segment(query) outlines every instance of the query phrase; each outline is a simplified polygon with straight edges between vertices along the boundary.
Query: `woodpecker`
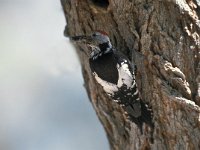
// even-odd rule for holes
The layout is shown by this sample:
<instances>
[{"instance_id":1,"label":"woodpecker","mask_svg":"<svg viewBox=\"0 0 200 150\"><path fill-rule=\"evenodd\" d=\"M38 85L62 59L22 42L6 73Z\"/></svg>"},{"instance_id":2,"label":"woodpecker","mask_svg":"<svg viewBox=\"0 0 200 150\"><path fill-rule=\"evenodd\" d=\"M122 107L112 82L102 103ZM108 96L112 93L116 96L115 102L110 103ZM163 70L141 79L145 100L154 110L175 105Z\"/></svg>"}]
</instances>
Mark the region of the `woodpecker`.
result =
<instances>
[{"instance_id":1,"label":"woodpecker","mask_svg":"<svg viewBox=\"0 0 200 150\"><path fill-rule=\"evenodd\" d=\"M128 118L137 125L142 132L143 123L145 123L151 127L153 127L152 118L152 110L148 106L148 105L143 102L139 96L139 92L137 86L135 78L136 70L136 66L130 62L128 58L119 51L116 50L112 45L107 33L103 31L97 31L92 34L88 36L84 35L69 37L73 41L85 41L86 45L92 50L89 56L89 62L92 73L97 82L102 86L104 90L111 99L121 105L126 113Z\"/></svg>"}]
</instances>

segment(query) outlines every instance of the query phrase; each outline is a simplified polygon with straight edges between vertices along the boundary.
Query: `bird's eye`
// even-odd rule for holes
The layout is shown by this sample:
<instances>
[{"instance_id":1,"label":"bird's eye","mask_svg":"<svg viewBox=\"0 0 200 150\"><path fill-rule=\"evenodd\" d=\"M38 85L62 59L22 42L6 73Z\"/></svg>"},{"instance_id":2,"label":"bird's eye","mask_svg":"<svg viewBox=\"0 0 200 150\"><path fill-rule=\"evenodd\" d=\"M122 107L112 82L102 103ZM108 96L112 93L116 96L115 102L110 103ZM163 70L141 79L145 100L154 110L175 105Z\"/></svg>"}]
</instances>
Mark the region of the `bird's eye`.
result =
<instances>
[{"instance_id":1,"label":"bird's eye","mask_svg":"<svg viewBox=\"0 0 200 150\"><path fill-rule=\"evenodd\" d=\"M95 33L92 34L93 38L94 37L98 35Z\"/></svg>"}]
</instances>

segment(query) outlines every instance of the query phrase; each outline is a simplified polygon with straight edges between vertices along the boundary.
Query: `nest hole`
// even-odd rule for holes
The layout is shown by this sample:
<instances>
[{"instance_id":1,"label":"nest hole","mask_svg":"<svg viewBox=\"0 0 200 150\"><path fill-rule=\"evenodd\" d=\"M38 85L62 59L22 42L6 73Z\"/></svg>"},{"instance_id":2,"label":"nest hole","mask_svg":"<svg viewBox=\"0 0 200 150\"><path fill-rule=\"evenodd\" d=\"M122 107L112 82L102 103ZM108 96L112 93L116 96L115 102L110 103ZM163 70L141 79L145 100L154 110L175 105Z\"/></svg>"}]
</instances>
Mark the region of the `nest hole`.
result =
<instances>
[{"instance_id":1,"label":"nest hole","mask_svg":"<svg viewBox=\"0 0 200 150\"><path fill-rule=\"evenodd\" d=\"M109 0L91 0L95 5L100 7L107 8L109 5Z\"/></svg>"}]
</instances>

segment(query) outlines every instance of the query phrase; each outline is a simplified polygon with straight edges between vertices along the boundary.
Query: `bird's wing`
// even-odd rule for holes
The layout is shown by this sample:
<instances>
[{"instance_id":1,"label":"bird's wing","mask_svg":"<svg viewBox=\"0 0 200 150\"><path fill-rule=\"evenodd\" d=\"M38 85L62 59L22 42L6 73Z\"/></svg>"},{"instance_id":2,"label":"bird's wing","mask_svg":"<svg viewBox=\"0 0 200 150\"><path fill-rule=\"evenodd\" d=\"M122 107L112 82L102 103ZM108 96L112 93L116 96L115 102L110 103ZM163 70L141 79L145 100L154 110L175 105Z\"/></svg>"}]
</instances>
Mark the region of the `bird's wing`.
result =
<instances>
[{"instance_id":1,"label":"bird's wing","mask_svg":"<svg viewBox=\"0 0 200 150\"><path fill-rule=\"evenodd\" d=\"M132 66L133 64L127 59L129 58L127 58L121 54L116 53L118 54L116 54L117 63L116 68L117 66L118 74L118 80L117 85L118 87L127 86L127 88L131 88L135 82L134 68Z\"/></svg>"}]
</instances>

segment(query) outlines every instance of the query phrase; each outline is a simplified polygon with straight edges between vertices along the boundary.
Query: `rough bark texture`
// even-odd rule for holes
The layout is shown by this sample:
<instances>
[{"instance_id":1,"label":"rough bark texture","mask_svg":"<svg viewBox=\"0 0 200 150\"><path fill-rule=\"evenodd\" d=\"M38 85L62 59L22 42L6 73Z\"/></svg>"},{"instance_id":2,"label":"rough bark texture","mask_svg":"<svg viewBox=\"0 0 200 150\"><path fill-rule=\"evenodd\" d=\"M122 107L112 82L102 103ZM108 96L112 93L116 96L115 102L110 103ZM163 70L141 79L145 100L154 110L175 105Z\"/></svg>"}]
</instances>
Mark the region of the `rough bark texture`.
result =
<instances>
[{"instance_id":1,"label":"rough bark texture","mask_svg":"<svg viewBox=\"0 0 200 150\"><path fill-rule=\"evenodd\" d=\"M81 51L77 51L80 57L86 89L96 112L106 131L110 145L112 150L144 150L148 149L159 150L185 149L190 150L200 150L200 65L199 61L200 57L200 0L164 0L160 1L146 0L65 0L61 0L68 25L66 27L65 34L72 35L89 34L95 30L99 29L108 32L112 42L115 47L129 57L131 61L136 63L138 69L137 78L137 82L139 86L141 98L151 106L153 110L155 127L153 135L154 142L150 143L150 130L144 125L145 132L142 136L137 126L126 119L120 106L107 97L100 86L95 81L91 74L89 67L87 55ZM83 45L79 44L76 49L87 49Z\"/></svg>"}]
</instances>

